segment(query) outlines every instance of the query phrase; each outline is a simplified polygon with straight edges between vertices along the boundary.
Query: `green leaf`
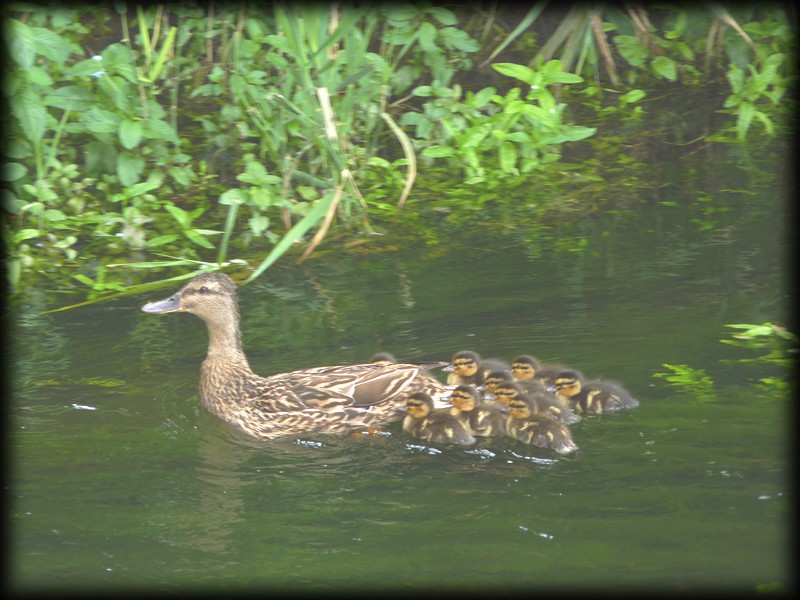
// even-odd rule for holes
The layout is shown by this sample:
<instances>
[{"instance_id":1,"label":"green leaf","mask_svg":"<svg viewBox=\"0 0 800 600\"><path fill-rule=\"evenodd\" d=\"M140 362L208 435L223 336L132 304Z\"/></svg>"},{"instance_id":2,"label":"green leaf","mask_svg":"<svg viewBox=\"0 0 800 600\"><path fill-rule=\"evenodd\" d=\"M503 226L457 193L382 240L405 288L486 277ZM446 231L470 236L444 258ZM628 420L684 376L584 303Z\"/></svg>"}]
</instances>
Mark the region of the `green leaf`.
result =
<instances>
[{"instance_id":1,"label":"green leaf","mask_svg":"<svg viewBox=\"0 0 800 600\"><path fill-rule=\"evenodd\" d=\"M97 101L94 95L91 91L82 87L75 85L60 87L52 93L48 94L44 97L44 104L65 110L85 111L92 107Z\"/></svg>"},{"instance_id":2,"label":"green leaf","mask_svg":"<svg viewBox=\"0 0 800 600\"><path fill-rule=\"evenodd\" d=\"M144 137L151 139L161 139L171 142L176 145L180 145L180 141L173 127L165 121L158 119L148 119L141 122Z\"/></svg>"},{"instance_id":3,"label":"green leaf","mask_svg":"<svg viewBox=\"0 0 800 600\"><path fill-rule=\"evenodd\" d=\"M28 170L23 164L14 162L5 163L2 173L2 180L8 182L17 180L25 176Z\"/></svg>"},{"instance_id":4,"label":"green leaf","mask_svg":"<svg viewBox=\"0 0 800 600\"><path fill-rule=\"evenodd\" d=\"M117 161L116 171L121 183L125 186L131 186L138 182L141 176L145 166L145 162L143 158L126 150L119 154Z\"/></svg>"},{"instance_id":5,"label":"green leaf","mask_svg":"<svg viewBox=\"0 0 800 600\"><path fill-rule=\"evenodd\" d=\"M20 21L14 19L10 19L7 24L9 36L7 47L13 60L24 70L30 69L33 66L36 53L34 35L32 29Z\"/></svg>"},{"instance_id":6,"label":"green leaf","mask_svg":"<svg viewBox=\"0 0 800 600\"><path fill-rule=\"evenodd\" d=\"M499 149L499 160L501 169L507 173L519 174L516 167L517 157L518 155L516 146L510 142L503 142Z\"/></svg>"},{"instance_id":7,"label":"green leaf","mask_svg":"<svg viewBox=\"0 0 800 600\"><path fill-rule=\"evenodd\" d=\"M677 77L677 67L675 62L667 57L663 56L659 56L652 60L651 66L654 72L659 76L670 81L675 81Z\"/></svg>"},{"instance_id":8,"label":"green leaf","mask_svg":"<svg viewBox=\"0 0 800 600\"><path fill-rule=\"evenodd\" d=\"M626 61L633 66L639 67L643 66L648 55L648 50L634 36L624 35L619 35L612 38L619 52Z\"/></svg>"},{"instance_id":9,"label":"green leaf","mask_svg":"<svg viewBox=\"0 0 800 600\"><path fill-rule=\"evenodd\" d=\"M117 131L120 121L120 117L116 114L106 110L97 108L94 108L87 111L80 117L79 121L92 133L112 133Z\"/></svg>"},{"instance_id":10,"label":"green leaf","mask_svg":"<svg viewBox=\"0 0 800 600\"><path fill-rule=\"evenodd\" d=\"M503 75L516 78L530 85L534 83L536 79L536 73L528 67L524 65L509 63L498 63L491 66L498 72Z\"/></svg>"},{"instance_id":11,"label":"green leaf","mask_svg":"<svg viewBox=\"0 0 800 600\"><path fill-rule=\"evenodd\" d=\"M11 103L11 111L17 119L19 123L23 133L27 139L35 144L40 143L44 136L44 132L47 116L45 109L42 105L39 97L29 89L24 91L13 99Z\"/></svg>"},{"instance_id":12,"label":"green leaf","mask_svg":"<svg viewBox=\"0 0 800 600\"><path fill-rule=\"evenodd\" d=\"M245 283L252 281L259 276L281 256L295 243L299 241L308 230L319 222L327 211L333 199L333 195L329 191L324 198L317 202L308 214L302 219L288 232L284 235L262 262L248 278Z\"/></svg>"},{"instance_id":13,"label":"green leaf","mask_svg":"<svg viewBox=\"0 0 800 600\"><path fill-rule=\"evenodd\" d=\"M213 249L214 245L201 234L194 230L187 230L183 232L186 236L186 237L196 244L202 247L209 249Z\"/></svg>"},{"instance_id":14,"label":"green leaf","mask_svg":"<svg viewBox=\"0 0 800 600\"><path fill-rule=\"evenodd\" d=\"M451 157L455 155L455 150L451 147L439 145L435 145L427 148L422 151L422 155L426 157L434 158L438 158Z\"/></svg>"},{"instance_id":15,"label":"green leaf","mask_svg":"<svg viewBox=\"0 0 800 600\"><path fill-rule=\"evenodd\" d=\"M120 124L119 133L119 137L120 141L125 148L129 150L135 148L140 142L143 136L143 130L141 122L127 119Z\"/></svg>"},{"instance_id":16,"label":"green leaf","mask_svg":"<svg viewBox=\"0 0 800 600\"><path fill-rule=\"evenodd\" d=\"M420 46L425 52L434 53L440 51L435 42L437 33L437 28L432 24L424 21L420 26L418 32L418 37Z\"/></svg>"}]
</instances>

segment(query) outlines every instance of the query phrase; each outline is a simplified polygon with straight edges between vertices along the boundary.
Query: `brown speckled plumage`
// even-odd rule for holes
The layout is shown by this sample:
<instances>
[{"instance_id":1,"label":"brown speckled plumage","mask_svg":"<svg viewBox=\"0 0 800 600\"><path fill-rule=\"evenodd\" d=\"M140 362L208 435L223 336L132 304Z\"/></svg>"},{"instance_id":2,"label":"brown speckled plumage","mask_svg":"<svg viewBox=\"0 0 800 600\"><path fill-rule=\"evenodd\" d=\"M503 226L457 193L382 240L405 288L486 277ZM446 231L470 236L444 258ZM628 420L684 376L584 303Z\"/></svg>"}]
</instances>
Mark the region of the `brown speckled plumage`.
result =
<instances>
[{"instance_id":1,"label":"brown speckled plumage","mask_svg":"<svg viewBox=\"0 0 800 600\"><path fill-rule=\"evenodd\" d=\"M401 363L384 365L366 364L319 367L264 377L256 375L251 369L242 348L236 287L228 276L220 273L199 274L172 296L162 301L149 303L141 309L149 313L191 312L207 322L209 337L208 354L202 365L199 391L202 404L215 415L253 436L264 439L314 432L336 433L361 428L376 427L402 417L406 398L410 393L425 392L443 402L442 398L448 395L448 389L436 379L425 374L423 366Z\"/></svg>"}]
</instances>

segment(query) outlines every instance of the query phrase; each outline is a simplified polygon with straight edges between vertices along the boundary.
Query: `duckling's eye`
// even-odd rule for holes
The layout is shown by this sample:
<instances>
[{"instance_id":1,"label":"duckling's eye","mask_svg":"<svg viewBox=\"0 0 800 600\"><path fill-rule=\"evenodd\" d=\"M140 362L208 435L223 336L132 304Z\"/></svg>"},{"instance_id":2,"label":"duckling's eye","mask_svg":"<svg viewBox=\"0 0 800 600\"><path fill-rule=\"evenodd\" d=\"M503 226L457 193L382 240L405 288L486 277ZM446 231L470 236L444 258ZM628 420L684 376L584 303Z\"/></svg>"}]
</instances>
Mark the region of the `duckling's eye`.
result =
<instances>
[{"instance_id":1,"label":"duckling's eye","mask_svg":"<svg viewBox=\"0 0 800 600\"><path fill-rule=\"evenodd\" d=\"M472 360L459 360L461 361L456 361L452 363L456 367L460 367L469 365L474 363L474 361Z\"/></svg>"},{"instance_id":2,"label":"duckling's eye","mask_svg":"<svg viewBox=\"0 0 800 600\"><path fill-rule=\"evenodd\" d=\"M516 365L512 365L511 369L515 371L527 371L531 370L532 367L529 365L524 365L514 364Z\"/></svg>"}]
</instances>

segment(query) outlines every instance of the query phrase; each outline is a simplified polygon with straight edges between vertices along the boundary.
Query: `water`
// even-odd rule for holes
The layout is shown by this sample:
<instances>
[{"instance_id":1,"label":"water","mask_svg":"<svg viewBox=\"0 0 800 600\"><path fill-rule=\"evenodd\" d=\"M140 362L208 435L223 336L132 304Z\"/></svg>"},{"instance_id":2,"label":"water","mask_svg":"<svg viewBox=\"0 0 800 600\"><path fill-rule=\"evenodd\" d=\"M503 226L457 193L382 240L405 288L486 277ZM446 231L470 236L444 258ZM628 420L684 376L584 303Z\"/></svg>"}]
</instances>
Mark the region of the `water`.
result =
<instances>
[{"instance_id":1,"label":"water","mask_svg":"<svg viewBox=\"0 0 800 600\"><path fill-rule=\"evenodd\" d=\"M423 446L405 437L395 423L379 436L317 435L266 442L253 441L202 410L195 390L207 336L201 321L189 315L150 316L137 310L146 300L168 295L172 290L49 315L41 313L63 302L35 289L12 305L14 400L10 423L10 581L15 589L253 589L304 590L588 588L747 589L774 582L789 587L787 399L759 390L751 382L775 370L720 361L752 355L718 342L729 335L725 323L787 322L783 169L773 166L775 176L698 156L676 165L685 176L664 188L663 199L679 203L584 219L571 215L537 230L518 213L492 213L494 228L452 226L445 243L425 243L409 232L295 265L283 264L240 292L245 346L255 372L267 374L315 365L360 362L382 349L408 360L446 359L462 348L507 359L524 351L624 383L642 403L629 413L588 417L572 428L580 452L564 457L506 440L493 440L471 449ZM717 382L718 400L706 403L651 376L664 362L703 368ZM701 201L704 190L734 189L725 211L713 213Z\"/></svg>"}]
</instances>

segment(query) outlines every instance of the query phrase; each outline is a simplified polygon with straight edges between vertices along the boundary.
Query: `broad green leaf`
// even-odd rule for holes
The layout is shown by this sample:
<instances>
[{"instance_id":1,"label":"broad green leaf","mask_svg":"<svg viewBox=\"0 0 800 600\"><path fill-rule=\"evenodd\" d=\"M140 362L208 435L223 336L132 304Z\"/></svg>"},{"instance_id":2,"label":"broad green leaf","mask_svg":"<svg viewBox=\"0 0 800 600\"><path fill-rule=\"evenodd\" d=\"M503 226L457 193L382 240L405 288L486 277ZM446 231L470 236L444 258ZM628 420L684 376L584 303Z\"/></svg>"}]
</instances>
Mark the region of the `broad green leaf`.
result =
<instances>
[{"instance_id":1,"label":"broad green leaf","mask_svg":"<svg viewBox=\"0 0 800 600\"><path fill-rule=\"evenodd\" d=\"M659 56L652 60L651 66L654 72L659 76L670 81L674 81L677 77L677 67L674 61L665 56Z\"/></svg>"},{"instance_id":2,"label":"broad green leaf","mask_svg":"<svg viewBox=\"0 0 800 600\"><path fill-rule=\"evenodd\" d=\"M7 47L12 58L21 68L27 70L33 66L36 53L34 35L32 29L26 24L14 19L10 19L7 24L7 33L9 34Z\"/></svg>"},{"instance_id":3,"label":"broad green leaf","mask_svg":"<svg viewBox=\"0 0 800 600\"><path fill-rule=\"evenodd\" d=\"M82 124L92 133L111 133L116 132L119 126L120 117L116 114L106 110L97 108L93 108L85 112L79 119Z\"/></svg>"},{"instance_id":4,"label":"broad green leaf","mask_svg":"<svg viewBox=\"0 0 800 600\"><path fill-rule=\"evenodd\" d=\"M120 125L119 132L119 137L120 141L125 148L129 150L135 148L140 142L143 135L142 122L125 119Z\"/></svg>"},{"instance_id":5,"label":"broad green leaf","mask_svg":"<svg viewBox=\"0 0 800 600\"><path fill-rule=\"evenodd\" d=\"M436 158L451 157L455 155L455 150L451 147L439 145L435 145L427 148L422 151L422 155L426 157L432 158Z\"/></svg>"},{"instance_id":6,"label":"broad green leaf","mask_svg":"<svg viewBox=\"0 0 800 600\"><path fill-rule=\"evenodd\" d=\"M126 150L118 155L117 162L116 171L121 183L125 186L131 186L138 182L141 176L145 166L145 162L142 157Z\"/></svg>"},{"instance_id":7,"label":"broad green leaf","mask_svg":"<svg viewBox=\"0 0 800 600\"><path fill-rule=\"evenodd\" d=\"M498 63L491 65L495 70L504 75L518 79L530 85L534 83L536 79L536 73L530 68L524 65L509 63Z\"/></svg>"},{"instance_id":8,"label":"broad green leaf","mask_svg":"<svg viewBox=\"0 0 800 600\"><path fill-rule=\"evenodd\" d=\"M97 101L93 93L85 88L75 85L70 85L56 89L53 93L45 95L44 102L46 105L65 110L86 111Z\"/></svg>"}]
</instances>

